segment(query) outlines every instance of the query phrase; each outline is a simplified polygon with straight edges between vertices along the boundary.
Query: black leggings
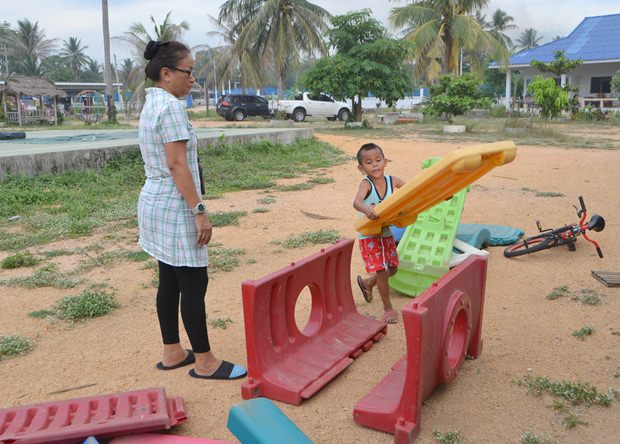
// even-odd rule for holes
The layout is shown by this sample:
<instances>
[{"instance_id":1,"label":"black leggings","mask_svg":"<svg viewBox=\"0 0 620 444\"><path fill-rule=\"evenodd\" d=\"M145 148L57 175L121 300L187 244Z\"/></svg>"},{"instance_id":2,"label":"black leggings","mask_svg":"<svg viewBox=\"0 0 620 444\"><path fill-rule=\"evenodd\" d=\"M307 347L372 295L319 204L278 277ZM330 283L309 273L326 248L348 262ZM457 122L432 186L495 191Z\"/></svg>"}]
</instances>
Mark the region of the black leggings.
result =
<instances>
[{"instance_id":1,"label":"black leggings","mask_svg":"<svg viewBox=\"0 0 620 444\"><path fill-rule=\"evenodd\" d=\"M201 353L210 351L206 321L205 298L208 282L207 267L175 267L159 261L159 285L156 300L157 312L164 344L175 344L180 342L179 331L178 310L180 301L182 320L194 352Z\"/></svg>"}]
</instances>

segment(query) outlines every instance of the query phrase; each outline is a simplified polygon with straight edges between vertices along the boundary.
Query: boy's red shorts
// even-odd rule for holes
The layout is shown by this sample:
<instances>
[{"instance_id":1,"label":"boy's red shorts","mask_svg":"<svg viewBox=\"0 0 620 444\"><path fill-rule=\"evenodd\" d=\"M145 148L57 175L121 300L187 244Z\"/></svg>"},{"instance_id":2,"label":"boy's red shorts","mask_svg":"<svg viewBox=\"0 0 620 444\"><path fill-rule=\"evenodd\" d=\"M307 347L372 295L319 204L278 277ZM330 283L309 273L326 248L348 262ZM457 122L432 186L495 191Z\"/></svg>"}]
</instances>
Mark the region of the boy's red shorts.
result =
<instances>
[{"instance_id":1,"label":"boy's red shorts","mask_svg":"<svg viewBox=\"0 0 620 444\"><path fill-rule=\"evenodd\" d=\"M372 273L377 271L386 270L388 267L393 268L398 267L399 261L393 236L386 237L372 237L359 239L359 244L362 258L367 272Z\"/></svg>"}]
</instances>

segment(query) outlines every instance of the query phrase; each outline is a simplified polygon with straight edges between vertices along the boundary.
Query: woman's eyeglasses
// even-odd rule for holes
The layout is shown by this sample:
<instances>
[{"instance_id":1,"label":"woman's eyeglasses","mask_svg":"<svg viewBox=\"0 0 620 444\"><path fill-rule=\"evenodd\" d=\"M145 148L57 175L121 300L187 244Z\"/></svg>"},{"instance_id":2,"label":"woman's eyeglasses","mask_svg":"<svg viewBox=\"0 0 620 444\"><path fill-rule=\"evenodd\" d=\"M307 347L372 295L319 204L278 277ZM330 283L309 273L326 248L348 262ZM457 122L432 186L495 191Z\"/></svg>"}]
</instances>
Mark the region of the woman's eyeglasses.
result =
<instances>
[{"instance_id":1,"label":"woman's eyeglasses","mask_svg":"<svg viewBox=\"0 0 620 444\"><path fill-rule=\"evenodd\" d=\"M182 72L188 75L188 76L192 76L193 74L193 69L185 69L179 68L173 67L175 68L169 68L169 69L177 71Z\"/></svg>"}]
</instances>

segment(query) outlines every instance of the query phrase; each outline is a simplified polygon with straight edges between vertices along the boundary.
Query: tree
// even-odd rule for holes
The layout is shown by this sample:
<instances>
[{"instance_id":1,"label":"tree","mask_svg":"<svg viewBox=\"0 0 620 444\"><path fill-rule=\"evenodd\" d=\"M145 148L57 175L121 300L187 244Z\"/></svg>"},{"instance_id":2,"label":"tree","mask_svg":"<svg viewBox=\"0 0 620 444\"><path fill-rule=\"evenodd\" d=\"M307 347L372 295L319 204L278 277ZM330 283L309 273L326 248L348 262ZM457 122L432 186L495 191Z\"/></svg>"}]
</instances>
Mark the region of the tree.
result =
<instances>
[{"instance_id":1,"label":"tree","mask_svg":"<svg viewBox=\"0 0 620 444\"><path fill-rule=\"evenodd\" d=\"M511 30L515 30L518 28L514 23L514 18L501 9L498 8L493 14L491 19L489 33L497 40L503 44L505 48L510 49L514 46L511 39L505 32Z\"/></svg>"},{"instance_id":2,"label":"tree","mask_svg":"<svg viewBox=\"0 0 620 444\"><path fill-rule=\"evenodd\" d=\"M108 0L102 0L102 22L104 46L104 67L106 87L105 92L107 104L107 111L108 121L115 123L117 122L113 95L113 88L112 69L110 51L110 39L108 13Z\"/></svg>"},{"instance_id":3,"label":"tree","mask_svg":"<svg viewBox=\"0 0 620 444\"><path fill-rule=\"evenodd\" d=\"M304 54L310 54L317 51L323 55L327 54L327 48L322 36L328 27L326 21L331 16L326 10L306 0L228 0L220 7L219 22L224 23L229 21L238 25L232 30L239 35L233 46L232 52L240 61L249 54L257 54L262 63L270 60L278 77L279 97L283 94L288 71L298 65Z\"/></svg>"},{"instance_id":4,"label":"tree","mask_svg":"<svg viewBox=\"0 0 620 444\"><path fill-rule=\"evenodd\" d=\"M530 49L536 47L542 39L542 36L538 36L538 32L533 28L527 28L522 32L520 36L517 40L517 46L521 49Z\"/></svg>"},{"instance_id":5,"label":"tree","mask_svg":"<svg viewBox=\"0 0 620 444\"><path fill-rule=\"evenodd\" d=\"M372 17L369 9L362 10L331 18L333 27L328 33L329 44L337 51L334 56L321 58L302 76L299 83L311 90L328 92L338 99L352 98L353 102L353 115L355 120L361 120L361 100L370 93L391 105L412 89L410 76L406 68L407 48L404 42L385 37L385 29L377 20Z\"/></svg>"},{"instance_id":6,"label":"tree","mask_svg":"<svg viewBox=\"0 0 620 444\"><path fill-rule=\"evenodd\" d=\"M533 59L530 63L531 66L536 68L542 72L549 72L553 73L558 77L571 71L584 63L581 59L571 60L566 57L563 50L554 51L554 61L547 63Z\"/></svg>"},{"instance_id":7,"label":"tree","mask_svg":"<svg viewBox=\"0 0 620 444\"><path fill-rule=\"evenodd\" d=\"M475 107L484 105L485 101L480 96L478 89L480 83L472 74L466 74L460 77L454 74L447 74L441 76L436 84L430 87L430 98L425 103L423 113L436 116L445 115L451 125L453 116L462 115L467 111Z\"/></svg>"},{"instance_id":8,"label":"tree","mask_svg":"<svg viewBox=\"0 0 620 444\"><path fill-rule=\"evenodd\" d=\"M82 66L86 64L88 59L84 51L89 47L87 46L83 46L80 39L76 37L69 37L68 40L63 41L63 47L60 54L66 61L69 65L74 75L73 80L77 80Z\"/></svg>"},{"instance_id":9,"label":"tree","mask_svg":"<svg viewBox=\"0 0 620 444\"><path fill-rule=\"evenodd\" d=\"M81 72L80 77L80 81L91 82L99 82L103 81L102 71L102 67L100 63L93 59L89 58L85 67L86 69Z\"/></svg>"},{"instance_id":10,"label":"tree","mask_svg":"<svg viewBox=\"0 0 620 444\"><path fill-rule=\"evenodd\" d=\"M50 81L57 82L69 82L78 80L70 67L68 66L65 58L59 55L52 55L45 58L41 63L41 69L43 73Z\"/></svg>"},{"instance_id":11,"label":"tree","mask_svg":"<svg viewBox=\"0 0 620 444\"><path fill-rule=\"evenodd\" d=\"M143 55L146 46L150 40L168 41L172 40L183 41L182 37L185 31L189 30L189 24L184 21L178 24L171 21L171 11L166 14L164 21L159 25L151 14L150 21L154 30L149 31L146 26L139 22L135 22L131 25L130 29L121 36L114 37L114 39L123 42L129 46L134 56L134 60L137 62L138 70L143 71L146 64ZM131 99L132 102L143 98L144 94L145 81L143 80L136 88Z\"/></svg>"},{"instance_id":12,"label":"tree","mask_svg":"<svg viewBox=\"0 0 620 444\"><path fill-rule=\"evenodd\" d=\"M536 76L533 81L529 84L528 91L533 94L536 105L540 108L540 114L548 120L554 118L560 114L562 110L568 107L570 101L568 93L562 87L558 86L552 78L545 78L541 76Z\"/></svg>"},{"instance_id":13,"label":"tree","mask_svg":"<svg viewBox=\"0 0 620 444\"><path fill-rule=\"evenodd\" d=\"M459 57L462 51L476 53L480 51L490 55L497 61L506 61L510 54L500 41L487 32L478 20L475 14L487 6L489 0L415 0L406 6L393 8L390 15L390 21L397 28L404 28L405 38L413 44L412 53L415 63L415 72L417 76L424 76L429 82L437 79L441 73L459 73Z\"/></svg>"},{"instance_id":14,"label":"tree","mask_svg":"<svg viewBox=\"0 0 620 444\"><path fill-rule=\"evenodd\" d=\"M47 57L56 47L55 39L50 39L46 38L44 29L39 28L39 22L32 23L29 19L17 20L17 29L11 34L9 39L15 50L16 54L23 58L30 57L32 62L38 62L43 58Z\"/></svg>"},{"instance_id":15,"label":"tree","mask_svg":"<svg viewBox=\"0 0 620 444\"><path fill-rule=\"evenodd\" d=\"M618 100L620 100L620 70L618 70L612 79L611 84L618 97Z\"/></svg>"}]
</instances>

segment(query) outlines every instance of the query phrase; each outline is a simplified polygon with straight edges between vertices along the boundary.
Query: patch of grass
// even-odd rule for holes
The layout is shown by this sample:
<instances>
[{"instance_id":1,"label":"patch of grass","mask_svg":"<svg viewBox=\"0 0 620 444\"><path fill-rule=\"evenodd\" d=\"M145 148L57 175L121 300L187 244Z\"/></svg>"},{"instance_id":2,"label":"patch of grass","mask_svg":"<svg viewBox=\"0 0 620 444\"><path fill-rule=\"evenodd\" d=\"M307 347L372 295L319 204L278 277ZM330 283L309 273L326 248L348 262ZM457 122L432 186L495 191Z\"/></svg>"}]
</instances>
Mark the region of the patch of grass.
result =
<instances>
[{"instance_id":1,"label":"patch of grass","mask_svg":"<svg viewBox=\"0 0 620 444\"><path fill-rule=\"evenodd\" d=\"M591 336L594 332L595 331L594 327L590 326L584 326L578 330L574 331L571 335L576 338L577 338L583 341L587 338L585 337Z\"/></svg>"},{"instance_id":2,"label":"patch of grass","mask_svg":"<svg viewBox=\"0 0 620 444\"><path fill-rule=\"evenodd\" d=\"M256 208L251 212L256 213L266 213L270 211L268 208L260 207Z\"/></svg>"},{"instance_id":3,"label":"patch of grass","mask_svg":"<svg viewBox=\"0 0 620 444\"><path fill-rule=\"evenodd\" d=\"M272 197L265 197L257 199L257 203L262 204L272 204L276 202L276 199Z\"/></svg>"},{"instance_id":4,"label":"patch of grass","mask_svg":"<svg viewBox=\"0 0 620 444\"><path fill-rule=\"evenodd\" d=\"M527 431L521 436L520 440L520 444L544 444L545 442L542 438L529 431Z\"/></svg>"},{"instance_id":5,"label":"patch of grass","mask_svg":"<svg viewBox=\"0 0 620 444\"><path fill-rule=\"evenodd\" d=\"M618 336L620 336L620 331L612 330L611 333L611 335Z\"/></svg>"},{"instance_id":6,"label":"patch of grass","mask_svg":"<svg viewBox=\"0 0 620 444\"><path fill-rule=\"evenodd\" d=\"M341 234L336 230L320 230L316 231L303 233L297 236L290 237L282 241L282 247L289 249L300 248L309 244L332 244L341 238Z\"/></svg>"},{"instance_id":7,"label":"patch of grass","mask_svg":"<svg viewBox=\"0 0 620 444\"><path fill-rule=\"evenodd\" d=\"M545 297L550 300L555 300L561 297L562 297L566 296L570 294L569 287L565 285L557 287L556 287Z\"/></svg>"},{"instance_id":8,"label":"patch of grass","mask_svg":"<svg viewBox=\"0 0 620 444\"><path fill-rule=\"evenodd\" d=\"M240 256L245 254L245 250L241 249L227 248L213 248L209 250L209 271L219 271L230 272L240 265Z\"/></svg>"},{"instance_id":9,"label":"patch of grass","mask_svg":"<svg viewBox=\"0 0 620 444\"><path fill-rule=\"evenodd\" d=\"M589 289L581 289L579 294L573 295L573 299L581 301L584 305L599 305L601 302L601 298L599 294L593 290Z\"/></svg>"},{"instance_id":10,"label":"patch of grass","mask_svg":"<svg viewBox=\"0 0 620 444\"><path fill-rule=\"evenodd\" d=\"M565 195L564 193L558 192L543 192L537 191L535 195L537 197L564 197Z\"/></svg>"},{"instance_id":11,"label":"patch of grass","mask_svg":"<svg viewBox=\"0 0 620 444\"><path fill-rule=\"evenodd\" d=\"M247 215L247 211L234 211L230 212L209 213L209 219L214 227L221 227L235 225L239 225L239 219L242 217Z\"/></svg>"},{"instance_id":12,"label":"patch of grass","mask_svg":"<svg viewBox=\"0 0 620 444\"><path fill-rule=\"evenodd\" d=\"M227 329L229 323L233 323L233 321L229 318L217 318L212 320L208 320L208 324L213 327L216 328Z\"/></svg>"},{"instance_id":13,"label":"patch of grass","mask_svg":"<svg viewBox=\"0 0 620 444\"><path fill-rule=\"evenodd\" d=\"M67 249L55 249L57 250L52 250L46 251L39 253L43 256L47 258L51 258L76 254L76 251Z\"/></svg>"},{"instance_id":14,"label":"patch of grass","mask_svg":"<svg viewBox=\"0 0 620 444\"><path fill-rule=\"evenodd\" d=\"M433 437L439 442L443 444L461 444L461 438L460 431L452 431L444 433L434 430L433 433Z\"/></svg>"},{"instance_id":15,"label":"patch of grass","mask_svg":"<svg viewBox=\"0 0 620 444\"><path fill-rule=\"evenodd\" d=\"M588 423L580 419L576 414L572 413L570 413L563 419L562 424L569 430L574 428L580 425L588 425Z\"/></svg>"},{"instance_id":16,"label":"patch of grass","mask_svg":"<svg viewBox=\"0 0 620 444\"><path fill-rule=\"evenodd\" d=\"M102 291L85 290L78 295L66 297L59 300L54 307L56 315L59 319L78 320L102 316L109 313L119 306L113 294Z\"/></svg>"},{"instance_id":17,"label":"patch of grass","mask_svg":"<svg viewBox=\"0 0 620 444\"><path fill-rule=\"evenodd\" d=\"M326 184L335 182L335 179L329 177L321 176L317 176L308 180L307 182L313 184Z\"/></svg>"},{"instance_id":18,"label":"patch of grass","mask_svg":"<svg viewBox=\"0 0 620 444\"><path fill-rule=\"evenodd\" d=\"M31 252L27 252L23 253L19 253L6 257L0 264L0 268L7 269L14 269L24 267L28 267L33 266L39 263L39 260L32 256Z\"/></svg>"},{"instance_id":19,"label":"patch of grass","mask_svg":"<svg viewBox=\"0 0 620 444\"><path fill-rule=\"evenodd\" d=\"M28 313L28 316L31 317L39 319L43 319L50 316L55 316L56 312L54 310L43 309L39 310L38 310Z\"/></svg>"},{"instance_id":20,"label":"patch of grass","mask_svg":"<svg viewBox=\"0 0 620 444\"><path fill-rule=\"evenodd\" d=\"M28 353L32 349L34 344L32 340L25 337L21 337L17 335L2 335L0 338L0 360L6 357L16 356L22 354Z\"/></svg>"},{"instance_id":21,"label":"patch of grass","mask_svg":"<svg viewBox=\"0 0 620 444\"><path fill-rule=\"evenodd\" d=\"M150 259L151 257L149 254L143 251L133 251L127 253L126 256L127 259L134 262L144 262Z\"/></svg>"},{"instance_id":22,"label":"patch of grass","mask_svg":"<svg viewBox=\"0 0 620 444\"><path fill-rule=\"evenodd\" d=\"M301 183L288 185L281 185L275 188L279 191L287 192L296 191L308 190L314 188L315 185L311 183L305 182Z\"/></svg>"},{"instance_id":23,"label":"patch of grass","mask_svg":"<svg viewBox=\"0 0 620 444\"><path fill-rule=\"evenodd\" d=\"M139 152L120 154L109 161L103 168L30 177L10 176L0 185L0 220L18 214L23 218L9 226L0 224L0 250L17 250L64 239L86 235L109 222L135 226L136 212L135 206L144 180L143 163ZM349 159L340 150L316 139L303 139L290 144L279 144L267 141L249 145L217 143L209 147L208 156L205 149L200 150L201 164L211 173L205 177L208 196L215 196L232 191L273 188L278 178L299 176L320 168L326 168Z\"/></svg>"},{"instance_id":24,"label":"patch of grass","mask_svg":"<svg viewBox=\"0 0 620 444\"><path fill-rule=\"evenodd\" d=\"M606 407L611 405L613 398L608 394L600 393L597 388L586 382L561 381L557 382L552 381L545 377L535 377L527 375L517 381L518 385L526 387L530 393L539 396L546 393L556 398L570 402L573 405L584 405L589 406L594 404Z\"/></svg>"},{"instance_id":25,"label":"patch of grass","mask_svg":"<svg viewBox=\"0 0 620 444\"><path fill-rule=\"evenodd\" d=\"M36 270L31 276L14 278L0 281L0 285L16 286L20 286L28 288L50 287L63 288L73 288L79 284L80 280L71 277L58 271L58 267L54 264L47 264Z\"/></svg>"}]
</instances>

